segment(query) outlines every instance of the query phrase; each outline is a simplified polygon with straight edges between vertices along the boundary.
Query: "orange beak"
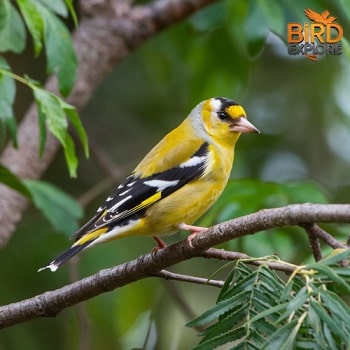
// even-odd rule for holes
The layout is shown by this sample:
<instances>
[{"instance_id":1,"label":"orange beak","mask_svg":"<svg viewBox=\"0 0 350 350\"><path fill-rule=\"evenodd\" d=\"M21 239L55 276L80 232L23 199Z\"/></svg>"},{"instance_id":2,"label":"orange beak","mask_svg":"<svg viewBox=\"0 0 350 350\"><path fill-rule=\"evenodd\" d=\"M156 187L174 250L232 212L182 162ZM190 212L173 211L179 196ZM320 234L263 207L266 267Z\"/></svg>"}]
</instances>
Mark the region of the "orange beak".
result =
<instances>
[{"instance_id":1,"label":"orange beak","mask_svg":"<svg viewBox=\"0 0 350 350\"><path fill-rule=\"evenodd\" d=\"M233 122L230 126L230 130L232 131L244 133L260 133L260 131L251 123L245 118L243 117L241 117L237 119L233 121Z\"/></svg>"}]
</instances>

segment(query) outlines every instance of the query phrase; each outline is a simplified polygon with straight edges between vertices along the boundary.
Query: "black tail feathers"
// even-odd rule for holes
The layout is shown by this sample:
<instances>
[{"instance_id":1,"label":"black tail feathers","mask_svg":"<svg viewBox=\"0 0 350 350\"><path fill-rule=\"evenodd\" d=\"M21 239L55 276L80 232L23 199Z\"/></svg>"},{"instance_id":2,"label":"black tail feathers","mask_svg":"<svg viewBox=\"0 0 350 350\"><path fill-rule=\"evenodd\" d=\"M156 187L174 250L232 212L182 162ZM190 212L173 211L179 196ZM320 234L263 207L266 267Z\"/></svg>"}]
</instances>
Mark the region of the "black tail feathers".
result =
<instances>
[{"instance_id":1,"label":"black tail feathers","mask_svg":"<svg viewBox=\"0 0 350 350\"><path fill-rule=\"evenodd\" d=\"M88 241L83 244L74 246L73 246L68 249L60 255L57 257L47 265L39 269L38 272L43 271L41 270L49 269L53 272L55 272L59 267L65 263L74 256L86 248L93 242L89 241Z\"/></svg>"}]
</instances>

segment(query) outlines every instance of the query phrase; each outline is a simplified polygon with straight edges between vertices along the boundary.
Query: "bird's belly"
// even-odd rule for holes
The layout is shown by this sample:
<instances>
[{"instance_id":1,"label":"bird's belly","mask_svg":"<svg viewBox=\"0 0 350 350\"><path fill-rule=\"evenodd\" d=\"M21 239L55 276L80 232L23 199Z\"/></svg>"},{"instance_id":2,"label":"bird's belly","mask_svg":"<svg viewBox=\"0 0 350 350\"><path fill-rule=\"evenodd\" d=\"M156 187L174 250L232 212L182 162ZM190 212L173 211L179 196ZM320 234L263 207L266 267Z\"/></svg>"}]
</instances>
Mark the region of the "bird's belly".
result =
<instances>
[{"instance_id":1,"label":"bird's belly","mask_svg":"<svg viewBox=\"0 0 350 350\"><path fill-rule=\"evenodd\" d=\"M222 192L226 184L212 185L206 181L197 181L196 183L188 184L182 188L155 204L147 210L145 220L149 230L149 234L154 235L172 233L178 231L178 225L182 223L192 224L207 211L210 207L217 199Z\"/></svg>"}]
</instances>

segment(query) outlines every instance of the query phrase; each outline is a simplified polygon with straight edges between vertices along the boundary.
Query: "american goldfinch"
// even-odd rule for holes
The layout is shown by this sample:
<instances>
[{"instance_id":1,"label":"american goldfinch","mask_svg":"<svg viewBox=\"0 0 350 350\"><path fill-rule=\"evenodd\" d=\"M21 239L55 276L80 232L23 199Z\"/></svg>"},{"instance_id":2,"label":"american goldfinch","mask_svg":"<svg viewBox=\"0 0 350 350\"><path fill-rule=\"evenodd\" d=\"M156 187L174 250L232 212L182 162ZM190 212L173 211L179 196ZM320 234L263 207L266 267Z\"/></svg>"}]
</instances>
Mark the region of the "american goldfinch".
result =
<instances>
[{"instance_id":1,"label":"american goldfinch","mask_svg":"<svg viewBox=\"0 0 350 350\"><path fill-rule=\"evenodd\" d=\"M131 235L146 235L153 236L161 249L165 244L157 235L169 234L184 229L191 231L193 235L205 229L195 226L191 226L198 218L202 216L217 199L224 189L229 178L234 158L234 147L241 133L260 132L246 118L246 113L241 105L228 98L217 97L203 101L197 105L180 125L168 134L148 153L131 174L114 191L97 210L96 214L73 235L75 243L67 250L39 271L47 268L54 271L79 252L96 244Z\"/></svg>"}]
</instances>

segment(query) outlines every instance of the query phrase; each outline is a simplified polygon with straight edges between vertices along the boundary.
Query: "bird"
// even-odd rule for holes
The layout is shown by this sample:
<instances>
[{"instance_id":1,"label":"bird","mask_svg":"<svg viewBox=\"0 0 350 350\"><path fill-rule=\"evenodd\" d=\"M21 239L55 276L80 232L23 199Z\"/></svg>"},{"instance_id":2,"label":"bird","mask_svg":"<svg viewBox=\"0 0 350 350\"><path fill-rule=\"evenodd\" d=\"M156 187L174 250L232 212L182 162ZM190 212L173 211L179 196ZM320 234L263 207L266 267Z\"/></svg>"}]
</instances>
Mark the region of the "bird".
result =
<instances>
[{"instance_id":1,"label":"bird","mask_svg":"<svg viewBox=\"0 0 350 350\"><path fill-rule=\"evenodd\" d=\"M314 22L319 23L323 23L321 24L327 25L334 22L337 18L338 17L330 16L329 10L326 10L321 13L319 13L315 11L308 8L309 9L305 9L304 12L307 17Z\"/></svg>"},{"instance_id":2,"label":"bird","mask_svg":"<svg viewBox=\"0 0 350 350\"><path fill-rule=\"evenodd\" d=\"M128 236L141 235L153 237L157 243L156 251L167 246L159 236L174 233L182 229L190 231L188 238L190 244L196 234L207 229L193 225L211 206L218 198L223 191L229 179L233 163L235 145L242 133L261 133L248 119L244 108L232 99L221 97L212 97L197 104L181 124L166 135L143 159L129 176L109 195L90 220L73 234L74 244L60 255L38 271L49 269L53 272L78 253L97 244Z\"/></svg>"}]
</instances>

